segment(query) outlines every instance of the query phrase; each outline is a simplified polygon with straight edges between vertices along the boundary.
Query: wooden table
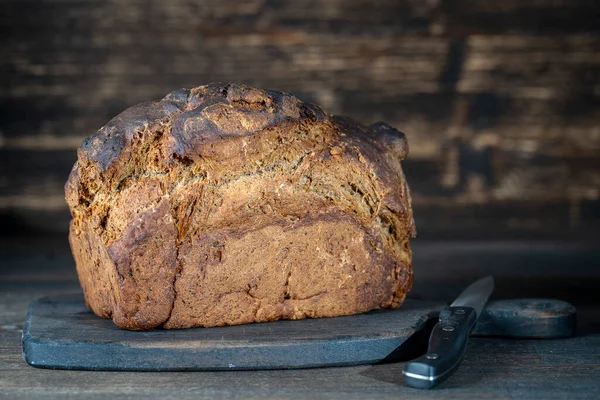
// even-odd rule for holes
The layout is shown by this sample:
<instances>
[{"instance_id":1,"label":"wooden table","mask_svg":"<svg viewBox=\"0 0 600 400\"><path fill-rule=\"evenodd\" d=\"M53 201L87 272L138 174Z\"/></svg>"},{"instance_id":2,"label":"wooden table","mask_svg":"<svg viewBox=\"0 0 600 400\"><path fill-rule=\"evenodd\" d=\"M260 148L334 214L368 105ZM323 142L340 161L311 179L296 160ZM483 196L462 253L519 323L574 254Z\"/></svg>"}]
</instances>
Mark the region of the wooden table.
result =
<instances>
[{"instance_id":1,"label":"wooden table","mask_svg":"<svg viewBox=\"0 0 600 400\"><path fill-rule=\"evenodd\" d=\"M431 300L450 300L469 282L480 276L491 273L496 277L497 287L493 298L526 297L552 297L570 301L579 308L578 335L570 339L554 340L524 340L473 338L470 342L464 363L453 377L434 391L422 391L406 387L401 376L402 364L297 370L218 372L144 373L68 371L36 369L25 364L21 358L20 338L27 305L40 296L79 291L73 263L64 239L59 238L37 241L1 240L0 253L0 398L14 399L83 397L98 398L138 398L185 399L189 398L298 399L330 398L335 399L412 399L438 397L463 399L472 398L600 399L600 258L600 250L594 244L482 242L414 242L416 280L412 296Z\"/></svg>"}]
</instances>

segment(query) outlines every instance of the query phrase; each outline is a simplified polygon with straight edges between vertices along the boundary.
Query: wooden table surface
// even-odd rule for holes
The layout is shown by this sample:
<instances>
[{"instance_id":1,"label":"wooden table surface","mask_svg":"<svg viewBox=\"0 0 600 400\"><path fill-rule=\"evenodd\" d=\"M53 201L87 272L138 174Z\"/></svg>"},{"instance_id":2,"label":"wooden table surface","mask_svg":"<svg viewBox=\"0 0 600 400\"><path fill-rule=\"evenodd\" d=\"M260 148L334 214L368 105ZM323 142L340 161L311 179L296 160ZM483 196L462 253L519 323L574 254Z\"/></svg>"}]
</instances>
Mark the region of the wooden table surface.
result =
<instances>
[{"instance_id":1,"label":"wooden table surface","mask_svg":"<svg viewBox=\"0 0 600 400\"><path fill-rule=\"evenodd\" d=\"M465 360L454 376L434 391L422 391L406 387L401 376L403 364L296 370L150 373L67 371L36 369L25 364L21 357L21 332L28 304L40 296L79 291L74 265L65 242L61 238L23 241L3 239L0 245L0 398L14 399L47 398L133 398L190 399L194 398L293 399L414 399L435 397L492 399L519 398L554 399L600 399L600 251L595 244L490 242L414 242L415 284L412 297L435 300L451 300L469 282L485 274L494 274L497 283L493 298L552 297L569 301L578 307L578 332L576 337L557 340L529 340L474 338L470 341Z\"/></svg>"}]
</instances>

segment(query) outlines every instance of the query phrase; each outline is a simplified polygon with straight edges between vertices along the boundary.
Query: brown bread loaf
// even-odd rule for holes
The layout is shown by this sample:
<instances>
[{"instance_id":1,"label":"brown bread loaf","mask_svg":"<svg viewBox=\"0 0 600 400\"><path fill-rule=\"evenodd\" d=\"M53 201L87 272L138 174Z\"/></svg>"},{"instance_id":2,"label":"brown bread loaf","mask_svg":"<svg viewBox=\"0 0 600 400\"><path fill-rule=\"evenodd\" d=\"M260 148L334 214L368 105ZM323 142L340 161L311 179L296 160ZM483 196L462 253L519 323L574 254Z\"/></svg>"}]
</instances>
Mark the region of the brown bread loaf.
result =
<instances>
[{"instance_id":1,"label":"brown bread loaf","mask_svg":"<svg viewBox=\"0 0 600 400\"><path fill-rule=\"evenodd\" d=\"M72 214L70 241L86 302L95 313L126 329L206 327L266 321L347 315L400 305L412 285L410 238L415 235L410 196L400 164L408 152L406 136L383 122L367 127L347 118L330 116L312 104L303 103L292 95L235 84L214 83L189 90L178 90L157 101L130 107L84 141L64 191Z\"/></svg>"}]
</instances>

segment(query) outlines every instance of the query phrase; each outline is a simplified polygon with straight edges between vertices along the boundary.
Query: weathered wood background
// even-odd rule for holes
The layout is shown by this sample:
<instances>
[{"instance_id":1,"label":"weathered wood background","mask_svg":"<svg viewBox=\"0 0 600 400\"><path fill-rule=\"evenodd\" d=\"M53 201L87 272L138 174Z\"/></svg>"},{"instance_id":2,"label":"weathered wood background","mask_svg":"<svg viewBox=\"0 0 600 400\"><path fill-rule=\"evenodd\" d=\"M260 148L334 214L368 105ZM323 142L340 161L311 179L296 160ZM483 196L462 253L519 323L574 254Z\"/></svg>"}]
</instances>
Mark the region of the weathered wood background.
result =
<instances>
[{"instance_id":1,"label":"weathered wood background","mask_svg":"<svg viewBox=\"0 0 600 400\"><path fill-rule=\"evenodd\" d=\"M0 0L0 230L4 234L35 232L66 232L69 216L61 191L82 139L125 108L139 102L160 97L173 89L218 81L234 81L286 91L323 106L328 112L349 115L368 124L383 119L407 133L412 153L405 166L413 192L416 217L421 237L441 235L470 236L584 237L599 231L600 213L600 2L593 0L406 0L315 0L309 1L145 0Z\"/></svg>"}]
</instances>

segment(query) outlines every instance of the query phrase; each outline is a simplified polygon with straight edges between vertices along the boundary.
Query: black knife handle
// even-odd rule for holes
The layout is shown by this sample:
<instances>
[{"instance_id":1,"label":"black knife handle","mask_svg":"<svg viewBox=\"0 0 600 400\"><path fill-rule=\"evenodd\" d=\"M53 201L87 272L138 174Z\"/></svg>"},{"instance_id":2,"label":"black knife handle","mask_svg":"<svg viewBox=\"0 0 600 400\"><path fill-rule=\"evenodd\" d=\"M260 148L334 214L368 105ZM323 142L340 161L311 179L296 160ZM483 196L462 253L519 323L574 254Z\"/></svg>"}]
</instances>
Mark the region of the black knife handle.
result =
<instances>
[{"instance_id":1,"label":"black knife handle","mask_svg":"<svg viewBox=\"0 0 600 400\"><path fill-rule=\"evenodd\" d=\"M440 311L439 321L431 333L428 350L426 354L406 364L403 371L406 384L414 388L429 389L440 383L450 376L459 366L464 356L469 336L475 325L477 318L475 309L468 307L450 307Z\"/></svg>"}]
</instances>

